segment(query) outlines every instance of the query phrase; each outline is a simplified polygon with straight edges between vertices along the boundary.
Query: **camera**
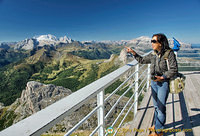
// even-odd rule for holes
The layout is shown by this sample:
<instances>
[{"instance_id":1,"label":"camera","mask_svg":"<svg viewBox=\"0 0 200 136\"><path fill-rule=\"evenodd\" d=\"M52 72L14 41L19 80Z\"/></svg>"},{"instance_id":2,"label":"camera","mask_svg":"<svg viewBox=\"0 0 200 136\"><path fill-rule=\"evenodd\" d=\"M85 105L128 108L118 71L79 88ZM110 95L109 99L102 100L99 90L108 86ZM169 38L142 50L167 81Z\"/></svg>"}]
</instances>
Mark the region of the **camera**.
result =
<instances>
[{"instance_id":1,"label":"camera","mask_svg":"<svg viewBox=\"0 0 200 136\"><path fill-rule=\"evenodd\" d=\"M152 81L153 80L156 80L157 78L156 79L155 75L151 76Z\"/></svg>"}]
</instances>

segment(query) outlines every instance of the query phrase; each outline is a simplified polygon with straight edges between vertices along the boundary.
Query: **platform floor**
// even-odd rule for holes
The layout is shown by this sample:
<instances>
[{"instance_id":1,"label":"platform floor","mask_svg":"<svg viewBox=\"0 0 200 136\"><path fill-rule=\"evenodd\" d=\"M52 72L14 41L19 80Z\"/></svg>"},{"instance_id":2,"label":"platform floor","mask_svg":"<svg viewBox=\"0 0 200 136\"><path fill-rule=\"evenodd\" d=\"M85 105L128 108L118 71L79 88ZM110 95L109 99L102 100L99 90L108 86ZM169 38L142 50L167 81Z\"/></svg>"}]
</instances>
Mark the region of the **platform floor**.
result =
<instances>
[{"instance_id":1,"label":"platform floor","mask_svg":"<svg viewBox=\"0 0 200 136\"><path fill-rule=\"evenodd\" d=\"M199 136L200 134L200 72L182 72L186 77L186 84L185 89L182 93L176 94L169 94L169 96L167 102L167 111L166 109L167 115L165 129L169 131L164 134L164 135L169 136ZM129 131L126 134L126 136L148 136L150 132L148 128L152 126L153 122L154 110L153 104L151 96L151 91L146 92L146 93L144 98L133 121L128 123L130 124L127 126Z\"/></svg>"}]
</instances>

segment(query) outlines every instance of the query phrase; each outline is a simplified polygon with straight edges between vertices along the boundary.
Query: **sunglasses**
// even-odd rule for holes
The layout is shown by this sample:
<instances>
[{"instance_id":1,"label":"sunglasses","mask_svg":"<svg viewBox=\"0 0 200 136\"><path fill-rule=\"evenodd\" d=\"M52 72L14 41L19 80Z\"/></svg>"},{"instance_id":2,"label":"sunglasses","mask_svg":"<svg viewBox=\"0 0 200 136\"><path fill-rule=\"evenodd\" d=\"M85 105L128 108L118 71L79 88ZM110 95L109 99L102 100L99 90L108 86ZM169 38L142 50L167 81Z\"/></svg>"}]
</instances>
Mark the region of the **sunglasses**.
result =
<instances>
[{"instance_id":1,"label":"sunglasses","mask_svg":"<svg viewBox=\"0 0 200 136\"><path fill-rule=\"evenodd\" d=\"M151 43L157 43L159 41L153 40L151 40Z\"/></svg>"}]
</instances>

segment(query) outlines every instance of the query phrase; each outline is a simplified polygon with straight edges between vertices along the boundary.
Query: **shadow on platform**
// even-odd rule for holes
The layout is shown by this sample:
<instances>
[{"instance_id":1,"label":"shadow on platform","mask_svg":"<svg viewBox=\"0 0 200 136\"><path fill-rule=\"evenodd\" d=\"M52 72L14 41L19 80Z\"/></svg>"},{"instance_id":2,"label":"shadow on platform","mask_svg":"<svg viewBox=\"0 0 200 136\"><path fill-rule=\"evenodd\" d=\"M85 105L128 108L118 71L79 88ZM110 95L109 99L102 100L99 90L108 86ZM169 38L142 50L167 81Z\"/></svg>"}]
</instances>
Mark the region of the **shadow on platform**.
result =
<instances>
[{"instance_id":1,"label":"shadow on platform","mask_svg":"<svg viewBox=\"0 0 200 136\"><path fill-rule=\"evenodd\" d=\"M174 106L171 107L173 107L173 122L169 124L167 124L165 125L165 129L171 128L174 130L172 131L177 131L175 132L169 132L169 130L166 134L165 132L165 135L172 135L176 136L176 133L181 132L179 131L183 131L184 132L186 136L194 136L192 128L199 126L200 126L200 114L192 115L194 116L189 116L188 113L185 100L183 93L181 93L183 92L179 93L179 96L181 107L182 120L174 122L176 121L174 121L175 119L175 115L174 110L175 112ZM200 109L196 108L191 108L191 110L196 111L200 111ZM174 105L174 103L172 104ZM173 99L172 100L173 102Z\"/></svg>"}]
</instances>

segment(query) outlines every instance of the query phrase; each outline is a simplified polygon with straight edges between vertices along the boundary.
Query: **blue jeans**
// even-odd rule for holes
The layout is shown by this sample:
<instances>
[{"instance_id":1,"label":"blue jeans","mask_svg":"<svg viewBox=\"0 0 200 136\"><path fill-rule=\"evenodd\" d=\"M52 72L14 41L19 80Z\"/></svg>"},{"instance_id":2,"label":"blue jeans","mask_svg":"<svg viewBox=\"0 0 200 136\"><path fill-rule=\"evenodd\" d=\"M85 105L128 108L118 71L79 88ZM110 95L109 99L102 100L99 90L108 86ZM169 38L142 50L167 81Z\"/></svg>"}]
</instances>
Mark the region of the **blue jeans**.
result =
<instances>
[{"instance_id":1,"label":"blue jeans","mask_svg":"<svg viewBox=\"0 0 200 136\"><path fill-rule=\"evenodd\" d=\"M166 120L166 102L168 97L169 91L169 83L168 81L160 82L156 82L152 80L151 81L151 86L153 101L154 106L155 110L154 115L154 120L155 128L157 133L159 133L161 132L157 129L164 129L164 125Z\"/></svg>"}]
</instances>

